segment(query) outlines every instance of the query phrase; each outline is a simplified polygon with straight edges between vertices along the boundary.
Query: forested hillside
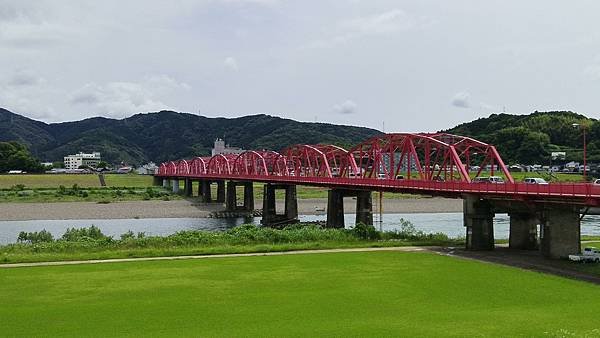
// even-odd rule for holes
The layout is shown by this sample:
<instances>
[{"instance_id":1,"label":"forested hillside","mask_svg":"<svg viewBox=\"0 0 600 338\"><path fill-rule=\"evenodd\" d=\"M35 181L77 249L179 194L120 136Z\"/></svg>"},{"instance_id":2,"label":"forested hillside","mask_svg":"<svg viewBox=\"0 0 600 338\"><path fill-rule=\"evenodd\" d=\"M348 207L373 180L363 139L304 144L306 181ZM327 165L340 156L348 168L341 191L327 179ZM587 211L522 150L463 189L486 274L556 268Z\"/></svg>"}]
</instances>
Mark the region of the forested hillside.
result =
<instances>
[{"instance_id":1,"label":"forested hillside","mask_svg":"<svg viewBox=\"0 0 600 338\"><path fill-rule=\"evenodd\" d=\"M583 140L581 126L586 128L588 151L588 158L592 161L600 161L600 122L569 111L554 111L552 112L537 112L527 115L493 114L486 118L481 118L471 122L461 124L453 128L447 130L447 132L472 137L495 145L505 161L509 163L544 164L549 163L551 151L566 151L568 160L582 161ZM578 128L573 127L574 123L580 124Z\"/></svg>"},{"instance_id":2,"label":"forested hillside","mask_svg":"<svg viewBox=\"0 0 600 338\"><path fill-rule=\"evenodd\" d=\"M135 115L126 119L118 120L98 117L72 122L49 124L29 119L0 108L0 141L17 141L28 146L32 153L42 161L61 161L65 155L81 151L87 152L100 151L104 160L111 163L124 161L129 164L140 164L149 161L159 162L172 159L209 155L215 139L222 138L232 145L248 149L261 149L280 150L290 145L300 143L328 143L349 147L381 132L368 128L318 123L307 123L265 115L255 115L236 118L211 118L190 114L165 111Z\"/></svg>"}]
</instances>

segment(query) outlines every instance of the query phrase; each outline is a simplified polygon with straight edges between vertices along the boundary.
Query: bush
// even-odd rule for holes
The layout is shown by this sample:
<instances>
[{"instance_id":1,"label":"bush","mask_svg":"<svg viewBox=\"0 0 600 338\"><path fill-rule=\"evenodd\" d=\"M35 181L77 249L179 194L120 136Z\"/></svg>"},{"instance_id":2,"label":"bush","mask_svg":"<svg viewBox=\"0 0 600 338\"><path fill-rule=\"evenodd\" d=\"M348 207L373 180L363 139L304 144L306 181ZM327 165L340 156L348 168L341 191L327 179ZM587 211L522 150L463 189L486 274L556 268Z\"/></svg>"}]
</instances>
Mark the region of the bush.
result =
<instances>
[{"instance_id":1,"label":"bush","mask_svg":"<svg viewBox=\"0 0 600 338\"><path fill-rule=\"evenodd\" d=\"M51 233L49 232L44 229L44 230L37 232L25 232L23 231L19 233L17 240L19 242L26 242L34 244L37 243L48 242L52 242L54 239Z\"/></svg>"},{"instance_id":2,"label":"bush","mask_svg":"<svg viewBox=\"0 0 600 338\"><path fill-rule=\"evenodd\" d=\"M63 234L62 239L66 241L71 241L94 240L99 240L111 238L103 234L99 228L93 225L88 228L70 228Z\"/></svg>"},{"instance_id":3,"label":"bush","mask_svg":"<svg viewBox=\"0 0 600 338\"><path fill-rule=\"evenodd\" d=\"M23 191L25 189L25 185L23 184L16 184L11 187L12 190L17 191Z\"/></svg>"},{"instance_id":4,"label":"bush","mask_svg":"<svg viewBox=\"0 0 600 338\"><path fill-rule=\"evenodd\" d=\"M375 240L380 239L381 235L382 234L378 231L376 229L373 225L368 225L361 223L357 223L355 227L350 230L352 234L356 237L360 239L367 240Z\"/></svg>"},{"instance_id":5,"label":"bush","mask_svg":"<svg viewBox=\"0 0 600 338\"><path fill-rule=\"evenodd\" d=\"M134 232L130 230L125 233L121 234L120 238L122 239L120 240L125 240L134 239L135 237Z\"/></svg>"}]
</instances>

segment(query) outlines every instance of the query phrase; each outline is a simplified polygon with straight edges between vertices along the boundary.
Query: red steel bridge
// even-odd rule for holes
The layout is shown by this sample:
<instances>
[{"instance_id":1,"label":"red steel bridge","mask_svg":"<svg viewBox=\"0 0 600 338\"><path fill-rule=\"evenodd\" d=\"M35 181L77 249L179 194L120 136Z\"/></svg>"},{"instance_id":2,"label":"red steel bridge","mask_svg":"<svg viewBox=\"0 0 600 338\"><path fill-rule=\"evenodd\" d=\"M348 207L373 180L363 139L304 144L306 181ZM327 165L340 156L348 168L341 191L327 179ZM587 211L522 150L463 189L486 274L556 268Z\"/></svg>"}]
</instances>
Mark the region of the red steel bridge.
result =
<instances>
[{"instance_id":1,"label":"red steel bridge","mask_svg":"<svg viewBox=\"0 0 600 338\"><path fill-rule=\"evenodd\" d=\"M600 186L583 183L552 183L545 185L516 182L494 146L471 138L443 133L395 133L373 137L348 150L334 145L294 145L280 152L260 150L249 150L237 155L219 155L176 160L161 164L156 176L166 178L252 181L259 182L317 186L336 188L394 192L461 198L465 194L476 194L483 197L520 201L545 202L593 207L600 206ZM475 183L474 178L484 176L502 175L505 180L505 184L485 183ZM477 172L469 172L469 168L478 168Z\"/></svg>"},{"instance_id":2,"label":"red steel bridge","mask_svg":"<svg viewBox=\"0 0 600 338\"><path fill-rule=\"evenodd\" d=\"M581 214L600 211L600 186L587 183L528 184L515 181L494 146L471 138L443 133L394 133L373 137L348 150L334 145L294 145L280 152L261 150L249 150L237 155L219 155L175 160L161 164L155 176L155 181L162 180L165 187L172 183L174 192L179 190L179 180L185 180L185 194L191 197L193 181L199 181L198 195L206 202L211 202L211 183L217 183L217 202L225 203L227 210L238 210L236 186L244 185L244 211L254 211L253 182L264 182L262 224L272 226L297 221L296 185L320 186L329 188L327 206L327 227L344 227L343 197L356 196L356 223L373 224L371 192L376 191L463 198L464 225L466 229L466 248L476 250L494 249L493 220L495 213L508 213L510 217L510 230L509 247L521 249L539 249L547 257L557 258L580 251L580 228ZM276 212L275 189L285 189L284 214ZM505 183L479 183L477 178L484 176L504 176Z\"/></svg>"}]
</instances>

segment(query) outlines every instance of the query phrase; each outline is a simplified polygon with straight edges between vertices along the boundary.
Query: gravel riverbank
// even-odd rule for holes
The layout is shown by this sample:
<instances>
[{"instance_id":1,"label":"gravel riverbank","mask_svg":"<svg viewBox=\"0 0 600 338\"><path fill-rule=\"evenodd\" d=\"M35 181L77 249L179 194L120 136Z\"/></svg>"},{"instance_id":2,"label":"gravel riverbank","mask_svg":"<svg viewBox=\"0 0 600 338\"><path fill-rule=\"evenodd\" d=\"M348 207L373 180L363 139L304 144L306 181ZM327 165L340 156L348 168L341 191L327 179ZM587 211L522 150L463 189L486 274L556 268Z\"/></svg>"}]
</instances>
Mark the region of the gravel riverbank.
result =
<instances>
[{"instance_id":1,"label":"gravel riverbank","mask_svg":"<svg viewBox=\"0 0 600 338\"><path fill-rule=\"evenodd\" d=\"M45 220L78 219L120 219L143 218L183 218L206 217L213 211L223 210L223 206L218 204L203 204L193 200L176 200L174 201L132 201L101 204L90 202L25 203L0 203L0 220ZM419 198L417 199L383 199L383 213L424 213L447 212L462 212L462 200L458 199L432 198ZM298 201L298 212L305 215L319 213L323 213L327 204L327 199L303 199ZM355 212L355 201L347 197L344 204L345 212L350 213ZM378 202L374 195L374 213L379 212ZM262 201L257 200L255 204L256 208L262 208ZM277 209L283 208L283 204L278 201Z\"/></svg>"}]
</instances>

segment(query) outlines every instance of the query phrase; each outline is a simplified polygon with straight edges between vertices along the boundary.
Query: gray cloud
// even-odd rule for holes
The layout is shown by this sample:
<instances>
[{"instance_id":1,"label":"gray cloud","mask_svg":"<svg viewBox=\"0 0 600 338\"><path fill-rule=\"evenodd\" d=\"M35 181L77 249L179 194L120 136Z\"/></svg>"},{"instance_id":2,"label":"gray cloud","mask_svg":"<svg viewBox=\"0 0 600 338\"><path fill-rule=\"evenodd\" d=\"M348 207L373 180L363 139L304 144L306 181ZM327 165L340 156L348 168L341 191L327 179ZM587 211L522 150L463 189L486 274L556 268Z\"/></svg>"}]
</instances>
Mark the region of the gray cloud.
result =
<instances>
[{"instance_id":1,"label":"gray cloud","mask_svg":"<svg viewBox=\"0 0 600 338\"><path fill-rule=\"evenodd\" d=\"M334 105L333 109L336 113L341 114L355 114L357 111L357 104L351 100L345 100L344 102Z\"/></svg>"},{"instance_id":2,"label":"gray cloud","mask_svg":"<svg viewBox=\"0 0 600 338\"><path fill-rule=\"evenodd\" d=\"M100 85L95 83L89 83L71 93L70 98L71 104L85 107L85 108L110 117L119 118L125 117L135 113L161 110L165 109L176 110L178 109L163 102L160 97L167 92L181 90L188 91L192 88L187 84L178 82L172 78L165 75L154 75L152 76L146 76L142 81L136 82L111 82Z\"/></svg>"},{"instance_id":3,"label":"gray cloud","mask_svg":"<svg viewBox=\"0 0 600 338\"><path fill-rule=\"evenodd\" d=\"M456 94L455 95L451 102L452 105L456 107L463 108L470 108L470 94L467 92L460 92Z\"/></svg>"},{"instance_id":4,"label":"gray cloud","mask_svg":"<svg viewBox=\"0 0 600 338\"><path fill-rule=\"evenodd\" d=\"M28 86L37 85L43 83L45 79L36 75L33 71L29 70L20 70L14 73L14 74L8 82L9 85L14 86Z\"/></svg>"}]
</instances>

